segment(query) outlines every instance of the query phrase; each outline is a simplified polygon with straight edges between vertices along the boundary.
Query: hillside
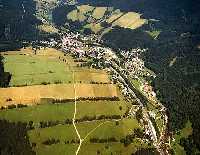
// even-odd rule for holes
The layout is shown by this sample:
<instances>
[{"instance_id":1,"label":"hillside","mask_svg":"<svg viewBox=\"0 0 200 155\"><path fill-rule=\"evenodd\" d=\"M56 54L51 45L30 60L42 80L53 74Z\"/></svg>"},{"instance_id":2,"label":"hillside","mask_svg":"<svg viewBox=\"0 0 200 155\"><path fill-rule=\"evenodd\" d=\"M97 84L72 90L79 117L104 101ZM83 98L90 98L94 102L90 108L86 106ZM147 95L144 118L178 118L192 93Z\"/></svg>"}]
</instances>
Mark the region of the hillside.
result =
<instances>
[{"instance_id":1,"label":"hillside","mask_svg":"<svg viewBox=\"0 0 200 155\"><path fill-rule=\"evenodd\" d=\"M8 141L0 142L0 153L17 153L16 147L22 145L21 150L22 154L67 154L79 154L120 154L124 155L131 154L169 154L182 155L199 154L200 150L200 56L200 3L196 0L168 0L164 1L154 0L60 0L0 0L0 88L0 117L1 131L7 134L1 136ZM19 130L22 137L18 143L17 139L21 136L15 133ZM4 128L9 128L8 133ZM12 142L8 147L8 142ZM12 128L16 128L15 132Z\"/></svg>"},{"instance_id":2,"label":"hillside","mask_svg":"<svg viewBox=\"0 0 200 155\"><path fill-rule=\"evenodd\" d=\"M176 1L170 0L166 1L150 0L152 1L144 0L140 1L122 0L97 1L93 0L80 0L76 7L67 7L69 10L65 12L66 18L65 22L68 22L71 27L76 30L87 33L95 33L100 35L106 45L116 49L123 49L123 50L135 48L148 48L147 52L143 54L143 59L145 62L146 67L150 69L156 73L156 78L150 80L161 102L168 108L170 119L170 130L176 133L183 128L189 119L192 123L193 131L189 138L183 139L184 143L181 143L185 148L187 154L196 148L200 148L199 135L199 125L200 127L199 116L199 76L200 78L199 69L199 56L200 32L198 28L200 24L199 22L200 12L199 13L200 6L197 1L190 1L186 0L182 1ZM133 20L137 27L131 27L126 21L125 16L134 13L135 17L127 17L128 21ZM192 145L194 149L189 149L187 145ZM142 21L146 20L145 25ZM140 21L134 21L138 18Z\"/></svg>"}]
</instances>

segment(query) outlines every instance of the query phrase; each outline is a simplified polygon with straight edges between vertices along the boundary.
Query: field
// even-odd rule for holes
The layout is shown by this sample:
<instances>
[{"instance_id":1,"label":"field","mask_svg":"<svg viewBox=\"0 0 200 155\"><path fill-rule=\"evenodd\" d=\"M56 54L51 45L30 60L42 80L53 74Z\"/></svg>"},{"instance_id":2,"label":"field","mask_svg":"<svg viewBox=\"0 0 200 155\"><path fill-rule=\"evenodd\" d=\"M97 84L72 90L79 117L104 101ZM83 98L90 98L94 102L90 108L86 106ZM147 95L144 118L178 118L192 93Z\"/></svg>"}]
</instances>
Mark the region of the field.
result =
<instances>
[{"instance_id":1,"label":"field","mask_svg":"<svg viewBox=\"0 0 200 155\"><path fill-rule=\"evenodd\" d=\"M119 125L116 125L116 123L112 121L105 121L85 122L77 124L77 127L79 131L81 136L84 141L79 154L87 155L84 153L89 152L86 154L95 154L98 150L109 153L113 152L113 153L117 154L117 152L121 152L121 154L126 154L126 153L130 154L134 152L139 148L141 147L145 147L145 143L144 145L140 140L135 139L133 143L132 143L127 147L126 147L122 144L120 142L108 143L92 143L91 144L90 139L94 138L105 139L114 137L115 139L120 141L120 139L124 138L124 137L132 132L134 128L140 128L136 120L130 119L125 119L121 121L119 121ZM78 146L77 146L76 142L75 145L74 143L72 148L67 148L73 144L69 144L73 141L78 141L78 137L77 137L73 127L72 125L59 125L54 127L41 129L35 129L30 131L29 134L30 139L31 143L36 143L36 152L38 152L38 154L44 154L49 151L56 146L60 147L60 148L53 151L61 151L62 153L66 152L65 147L68 151L72 151L73 155ZM47 146L42 143L49 139L54 139L59 140L59 144L49 145L51 146L47 145Z\"/></svg>"},{"instance_id":2,"label":"field","mask_svg":"<svg viewBox=\"0 0 200 155\"><path fill-rule=\"evenodd\" d=\"M121 16L117 20L112 23L113 26L119 26L124 28L135 29L139 27L144 24L145 24L145 22L146 20L140 18L141 15L137 13L131 12L129 12Z\"/></svg>"},{"instance_id":3,"label":"field","mask_svg":"<svg viewBox=\"0 0 200 155\"><path fill-rule=\"evenodd\" d=\"M92 16L96 19L100 19L103 18L104 15L107 9L107 7L96 7L93 12Z\"/></svg>"},{"instance_id":4,"label":"field","mask_svg":"<svg viewBox=\"0 0 200 155\"><path fill-rule=\"evenodd\" d=\"M0 110L0 120L7 120L9 123L24 124L27 129L26 133L32 149L39 155L44 155L48 154L57 155L62 154L73 155L77 149L81 137L83 141L79 153L80 155L109 154L120 154L124 155L131 154L141 148L145 148L149 147L147 143L143 142L135 133L134 129L140 130L143 133L141 126L133 116L127 116L128 112L132 106L131 102L125 101L117 86L111 83L107 72L103 70L99 70L83 67L77 67L78 63L74 61L72 57L54 49L48 48L43 48L35 52L31 47L17 51L11 51L2 53L4 60L5 70L12 74L10 85L8 88L0 88L0 105L7 108ZM125 137L133 135L131 140ZM77 99L83 98L74 102L75 95ZM20 104L27 105L24 107L19 107ZM75 130L75 126L80 136L80 138ZM16 137L13 135L13 141L16 141ZM13 108L13 104L19 105ZM72 123L74 119L75 124ZM116 96L118 100L116 101Z\"/></svg>"},{"instance_id":5,"label":"field","mask_svg":"<svg viewBox=\"0 0 200 155\"><path fill-rule=\"evenodd\" d=\"M129 134L131 134L134 128L139 128L139 126L137 122L137 120L129 119L125 119L121 121L119 121L119 125L116 125L116 123L112 121L105 121L85 122L77 124L77 128L80 132L80 136L83 138L86 138L84 142L89 142L89 139L92 138L106 139L107 138L114 137L118 140L119 140ZM78 139L75 132L73 125L59 125L52 127L48 128L36 129L32 130L29 132L30 140L32 143L36 143L41 144L46 140L51 139L59 139L61 143L63 143L68 140L70 141L73 140L77 141ZM86 137L88 133L93 130L91 134L87 137Z\"/></svg>"},{"instance_id":6,"label":"field","mask_svg":"<svg viewBox=\"0 0 200 155\"><path fill-rule=\"evenodd\" d=\"M40 85L34 86L18 87L4 88L0 88L0 95L1 93L0 100L0 104L1 106L5 106L13 104L26 104L31 105L40 103L42 99L58 99L62 100L67 99L74 99L75 93L74 88L74 84L54 84L50 85ZM91 97L89 98L102 97L116 97L118 96L118 92L116 86L111 84L105 84L107 85L101 84L76 84L75 88L76 90L76 97L78 98L83 97L81 98L86 98Z\"/></svg>"},{"instance_id":7,"label":"field","mask_svg":"<svg viewBox=\"0 0 200 155\"><path fill-rule=\"evenodd\" d=\"M78 9L73 10L67 14L67 19L73 21L73 22L77 21L81 22L82 25L83 23L83 30L87 28L87 29L91 29L92 32L96 33L104 31L104 29L108 29L108 27L104 27L102 23L105 22L109 24L111 24L110 28L117 26L124 28L135 29L139 27L140 27L146 23L146 19L142 19L141 16L142 15L135 12L123 12L118 9L114 10L110 9L107 7L97 7L86 5L81 5L76 8Z\"/></svg>"},{"instance_id":8,"label":"field","mask_svg":"<svg viewBox=\"0 0 200 155\"><path fill-rule=\"evenodd\" d=\"M26 107L24 108L19 108L7 110L2 110L0 113L0 118L8 120L12 122L20 121L23 122L27 122L32 121L37 124L41 121L63 121L66 119L71 119L73 118L74 108L74 103L72 102L67 102L69 103L57 104L44 104ZM130 105L124 101L79 101L77 105L77 114L76 118L79 119L85 116L94 116L96 115L97 117L101 115L123 115L126 111ZM87 107L87 110L85 110L85 107Z\"/></svg>"},{"instance_id":9,"label":"field","mask_svg":"<svg viewBox=\"0 0 200 155\"><path fill-rule=\"evenodd\" d=\"M141 128L137 120L130 118L123 118L124 113L131 107L131 103L125 102L121 97L121 101L77 101L77 112L76 119L81 119L87 116L89 117L106 115L104 116L116 115L120 115L121 119L116 120L108 119L89 121L86 120L82 122L75 124L79 132L81 137L84 141L80 150L79 154L86 155L85 153L90 154L95 154L100 151L104 154L119 154L119 153L123 155L130 154L141 148L146 148L147 144L143 143L140 139L135 138L130 145L126 146L119 141L127 136L127 135L132 134L134 129ZM68 103L58 104L45 104L32 106L21 108L10 109L0 110L0 119L4 119L13 122L22 122L27 123L31 121L33 122L34 129L28 131L29 141L34 146L33 149L37 154L41 155L49 153L50 154L74 154L77 149L79 140L77 135L72 124L65 124L65 119L72 120L74 111L74 105L73 101ZM100 139L114 138L118 141L114 142L94 143L90 140L95 138ZM58 124L50 127L40 128L40 122L53 122L58 122ZM53 144L46 144L45 142L54 139L60 142Z\"/></svg>"},{"instance_id":10,"label":"field","mask_svg":"<svg viewBox=\"0 0 200 155\"><path fill-rule=\"evenodd\" d=\"M35 55L34 52L30 47L26 49L21 49L21 51L12 51L3 53L4 59L4 63L5 71L10 72L12 75L10 86L18 86L35 85L39 85L43 83L48 83L52 84L57 83L73 83L73 70L75 73L75 78L80 82L83 77L86 76L88 77L83 79L83 82L90 83L91 81L98 82L109 83L109 78L106 72L104 71L76 67L76 64L70 56L66 55L59 51L54 49L49 48L43 49L38 50Z\"/></svg>"},{"instance_id":11,"label":"field","mask_svg":"<svg viewBox=\"0 0 200 155\"><path fill-rule=\"evenodd\" d=\"M41 31L45 32L46 33L58 33L58 29L57 29L51 25L43 24L45 25L39 25L38 29Z\"/></svg>"}]
</instances>

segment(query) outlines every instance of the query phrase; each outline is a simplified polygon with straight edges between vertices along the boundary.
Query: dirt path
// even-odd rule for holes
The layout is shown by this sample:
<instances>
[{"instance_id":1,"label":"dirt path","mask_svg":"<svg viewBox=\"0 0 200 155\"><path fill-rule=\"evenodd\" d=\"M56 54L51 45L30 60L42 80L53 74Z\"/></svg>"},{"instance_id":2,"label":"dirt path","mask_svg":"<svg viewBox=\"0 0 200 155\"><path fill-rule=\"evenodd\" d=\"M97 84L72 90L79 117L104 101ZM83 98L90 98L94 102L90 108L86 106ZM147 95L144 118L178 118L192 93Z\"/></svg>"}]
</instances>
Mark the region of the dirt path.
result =
<instances>
[{"instance_id":1,"label":"dirt path","mask_svg":"<svg viewBox=\"0 0 200 155\"><path fill-rule=\"evenodd\" d=\"M78 155L80 149L83 141L81 138L81 137L77 129L75 122L76 118L77 108L76 98L77 98L76 90L75 75L73 70L73 76L74 90L74 97L75 101L74 105L75 103L74 108L74 114L73 118L72 122L73 120L73 125L75 129L77 135L79 139L79 145L76 151L76 155Z\"/></svg>"}]
</instances>

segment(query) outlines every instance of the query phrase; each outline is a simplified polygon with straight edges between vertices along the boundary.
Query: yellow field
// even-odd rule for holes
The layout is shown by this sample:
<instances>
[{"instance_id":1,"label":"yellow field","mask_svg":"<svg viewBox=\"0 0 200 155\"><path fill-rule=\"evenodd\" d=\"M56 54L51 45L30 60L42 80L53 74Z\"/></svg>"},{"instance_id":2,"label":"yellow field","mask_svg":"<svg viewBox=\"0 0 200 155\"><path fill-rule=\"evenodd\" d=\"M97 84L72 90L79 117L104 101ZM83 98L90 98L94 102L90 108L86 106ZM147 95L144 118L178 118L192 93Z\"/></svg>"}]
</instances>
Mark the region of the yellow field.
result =
<instances>
[{"instance_id":1,"label":"yellow field","mask_svg":"<svg viewBox=\"0 0 200 155\"><path fill-rule=\"evenodd\" d=\"M92 32L97 33L103 29L103 28L100 23L96 24L94 23L90 23L92 24L88 24L83 27L86 28L92 29L91 30Z\"/></svg>"},{"instance_id":2,"label":"yellow field","mask_svg":"<svg viewBox=\"0 0 200 155\"><path fill-rule=\"evenodd\" d=\"M86 16L84 16L84 14L80 12L77 11L79 10L75 10L71 11L71 12L67 14L67 19L74 21L72 22L79 20L77 21L84 22L82 21L86 20Z\"/></svg>"},{"instance_id":3,"label":"yellow field","mask_svg":"<svg viewBox=\"0 0 200 155\"><path fill-rule=\"evenodd\" d=\"M57 29L51 25L39 25L38 29L41 31L48 33L58 33L58 29Z\"/></svg>"},{"instance_id":4,"label":"yellow field","mask_svg":"<svg viewBox=\"0 0 200 155\"><path fill-rule=\"evenodd\" d=\"M93 10L95 8L93 6L87 5L82 5L77 7L78 9L81 13L86 13Z\"/></svg>"},{"instance_id":5,"label":"yellow field","mask_svg":"<svg viewBox=\"0 0 200 155\"><path fill-rule=\"evenodd\" d=\"M96 7L92 15L95 19L99 19L103 17L107 9L107 7Z\"/></svg>"},{"instance_id":6,"label":"yellow field","mask_svg":"<svg viewBox=\"0 0 200 155\"><path fill-rule=\"evenodd\" d=\"M127 13L115 21L112 25L115 26L119 26L125 28L135 29L143 25L143 23L144 25L146 21L145 19L141 19L140 17L141 15L137 13L133 12L129 12Z\"/></svg>"},{"instance_id":7,"label":"yellow field","mask_svg":"<svg viewBox=\"0 0 200 155\"><path fill-rule=\"evenodd\" d=\"M118 11L114 11L110 17L106 20L107 23L111 23L118 18L123 15L123 13L119 11L118 13Z\"/></svg>"},{"instance_id":8,"label":"yellow field","mask_svg":"<svg viewBox=\"0 0 200 155\"><path fill-rule=\"evenodd\" d=\"M26 104L31 105L40 103L40 100L43 98L65 99L74 99L74 85L72 84L54 84L50 85L40 85L34 86L20 87L0 88L0 105L3 106L7 106L11 104ZM76 84L75 86L76 90L76 94L77 98L82 97L114 97L118 96L117 86L110 84L103 85L99 84Z\"/></svg>"},{"instance_id":9,"label":"yellow field","mask_svg":"<svg viewBox=\"0 0 200 155\"><path fill-rule=\"evenodd\" d=\"M105 27L102 26L101 23L96 23L97 20L102 19L103 19L108 7L95 7L87 5L81 5L76 8L78 9L73 10L67 14L67 18L72 21L74 22L77 21L82 22L86 22L85 26L84 24L83 27L84 29L88 28L95 33L97 33L104 29ZM117 9L113 11L110 16L106 17L105 21L113 26L118 26L124 28L135 29L145 24L147 20L141 18L141 14L134 12L123 12L118 9ZM93 17L93 19L89 18L87 17Z\"/></svg>"},{"instance_id":10,"label":"yellow field","mask_svg":"<svg viewBox=\"0 0 200 155\"><path fill-rule=\"evenodd\" d=\"M96 82L109 83L110 81L110 80L107 73L104 71L88 69L87 70L85 69L81 70L75 70L75 81L78 81L76 82L83 81L81 82L85 83L93 81Z\"/></svg>"}]
</instances>

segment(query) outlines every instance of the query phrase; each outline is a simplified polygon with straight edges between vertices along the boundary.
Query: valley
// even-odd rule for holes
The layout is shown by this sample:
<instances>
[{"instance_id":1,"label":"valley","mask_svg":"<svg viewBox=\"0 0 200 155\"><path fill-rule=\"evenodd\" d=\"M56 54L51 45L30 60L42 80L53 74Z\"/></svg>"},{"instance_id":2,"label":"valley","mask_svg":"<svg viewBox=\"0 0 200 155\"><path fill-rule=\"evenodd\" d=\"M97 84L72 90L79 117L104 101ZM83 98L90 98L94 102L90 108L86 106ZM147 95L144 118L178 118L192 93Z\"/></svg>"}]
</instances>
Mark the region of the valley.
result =
<instances>
[{"instance_id":1,"label":"valley","mask_svg":"<svg viewBox=\"0 0 200 155\"><path fill-rule=\"evenodd\" d=\"M198 6L186 0L174 2L170 0L163 2L155 0L150 1L112 0L108 1L84 0L11 0L12 4L4 0L0 0L0 110L0 154L33 154L44 155L48 154L85 155L134 155L147 154L176 155L199 154L199 149L199 54L199 31L197 27L198 23Z\"/></svg>"}]
</instances>

